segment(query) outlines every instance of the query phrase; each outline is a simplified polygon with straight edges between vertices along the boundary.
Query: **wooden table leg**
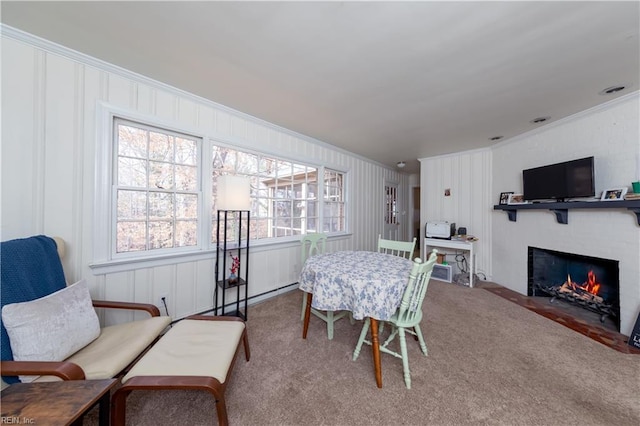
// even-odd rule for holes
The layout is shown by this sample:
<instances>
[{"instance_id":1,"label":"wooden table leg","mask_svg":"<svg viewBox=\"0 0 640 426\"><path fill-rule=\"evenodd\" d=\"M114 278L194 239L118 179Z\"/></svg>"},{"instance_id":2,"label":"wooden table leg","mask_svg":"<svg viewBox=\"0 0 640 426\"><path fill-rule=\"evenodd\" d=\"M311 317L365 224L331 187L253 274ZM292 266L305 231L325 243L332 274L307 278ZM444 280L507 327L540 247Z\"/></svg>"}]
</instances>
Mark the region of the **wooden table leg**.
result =
<instances>
[{"instance_id":1,"label":"wooden table leg","mask_svg":"<svg viewBox=\"0 0 640 426\"><path fill-rule=\"evenodd\" d=\"M307 293L307 300L305 309L305 313L303 327L303 339L306 339L309 324L311 309L312 297L313 297L312 293Z\"/></svg>"},{"instance_id":2,"label":"wooden table leg","mask_svg":"<svg viewBox=\"0 0 640 426\"><path fill-rule=\"evenodd\" d=\"M99 401L99 426L110 426L110 408L111 410L110 403L111 397L110 392L106 392Z\"/></svg>"},{"instance_id":3,"label":"wooden table leg","mask_svg":"<svg viewBox=\"0 0 640 426\"><path fill-rule=\"evenodd\" d=\"M374 370L376 382L378 388L382 388L382 377L380 361L380 351L378 329L378 323L377 319L370 318L370 322L372 337L372 346L374 365Z\"/></svg>"}]
</instances>

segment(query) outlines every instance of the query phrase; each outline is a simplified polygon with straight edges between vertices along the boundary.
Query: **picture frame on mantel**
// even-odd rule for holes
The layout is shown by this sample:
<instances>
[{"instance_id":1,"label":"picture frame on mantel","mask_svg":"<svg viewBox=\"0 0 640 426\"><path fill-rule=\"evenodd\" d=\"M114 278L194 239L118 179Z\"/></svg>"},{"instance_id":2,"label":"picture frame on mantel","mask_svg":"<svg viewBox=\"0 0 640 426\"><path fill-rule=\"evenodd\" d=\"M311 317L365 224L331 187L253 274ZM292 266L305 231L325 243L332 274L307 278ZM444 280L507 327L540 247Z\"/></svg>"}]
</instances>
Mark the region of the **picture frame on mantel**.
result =
<instances>
[{"instance_id":1,"label":"picture frame on mantel","mask_svg":"<svg viewBox=\"0 0 640 426\"><path fill-rule=\"evenodd\" d=\"M510 193L508 197L507 204L510 205L516 205L527 204L528 202L524 200L524 198L523 194Z\"/></svg>"},{"instance_id":2,"label":"picture frame on mantel","mask_svg":"<svg viewBox=\"0 0 640 426\"><path fill-rule=\"evenodd\" d=\"M623 200L628 190L625 186L621 188L614 188L603 190L600 201L616 201Z\"/></svg>"},{"instance_id":3,"label":"picture frame on mantel","mask_svg":"<svg viewBox=\"0 0 640 426\"><path fill-rule=\"evenodd\" d=\"M499 205L504 205L508 204L509 196L509 195L515 193L513 192L501 192L500 194L499 201Z\"/></svg>"}]
</instances>

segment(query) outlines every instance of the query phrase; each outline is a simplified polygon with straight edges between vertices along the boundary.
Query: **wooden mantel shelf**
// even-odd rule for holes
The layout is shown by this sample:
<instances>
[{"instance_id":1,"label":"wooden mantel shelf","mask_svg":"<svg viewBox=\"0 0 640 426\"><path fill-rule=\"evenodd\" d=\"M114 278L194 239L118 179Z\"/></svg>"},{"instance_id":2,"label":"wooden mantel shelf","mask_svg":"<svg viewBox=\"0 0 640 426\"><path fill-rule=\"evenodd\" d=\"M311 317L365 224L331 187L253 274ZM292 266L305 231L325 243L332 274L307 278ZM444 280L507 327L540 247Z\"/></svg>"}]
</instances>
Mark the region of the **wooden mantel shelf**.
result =
<instances>
[{"instance_id":1,"label":"wooden mantel shelf","mask_svg":"<svg viewBox=\"0 0 640 426\"><path fill-rule=\"evenodd\" d=\"M524 204L508 205L494 205L494 210L502 210L507 212L509 220L515 222L517 219L517 212L520 210L535 210L544 209L549 210L555 213L557 222L563 224L568 224L568 209L627 209L635 213L638 225L640 226L640 200L621 200L619 201L592 201L588 202L584 201L564 202L544 202Z\"/></svg>"}]
</instances>

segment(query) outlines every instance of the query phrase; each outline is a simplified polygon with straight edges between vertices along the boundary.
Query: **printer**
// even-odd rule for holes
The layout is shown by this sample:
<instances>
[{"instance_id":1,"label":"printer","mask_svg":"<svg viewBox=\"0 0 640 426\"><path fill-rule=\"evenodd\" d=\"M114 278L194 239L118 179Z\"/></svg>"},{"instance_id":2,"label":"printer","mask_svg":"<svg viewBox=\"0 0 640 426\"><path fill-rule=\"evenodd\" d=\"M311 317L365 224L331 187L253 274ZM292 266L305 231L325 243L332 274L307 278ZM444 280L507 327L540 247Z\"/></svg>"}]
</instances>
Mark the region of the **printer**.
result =
<instances>
[{"instance_id":1,"label":"printer","mask_svg":"<svg viewBox=\"0 0 640 426\"><path fill-rule=\"evenodd\" d=\"M426 225L425 233L427 238L451 239L452 236L455 235L456 228L454 223L450 223L446 221L429 221Z\"/></svg>"}]
</instances>

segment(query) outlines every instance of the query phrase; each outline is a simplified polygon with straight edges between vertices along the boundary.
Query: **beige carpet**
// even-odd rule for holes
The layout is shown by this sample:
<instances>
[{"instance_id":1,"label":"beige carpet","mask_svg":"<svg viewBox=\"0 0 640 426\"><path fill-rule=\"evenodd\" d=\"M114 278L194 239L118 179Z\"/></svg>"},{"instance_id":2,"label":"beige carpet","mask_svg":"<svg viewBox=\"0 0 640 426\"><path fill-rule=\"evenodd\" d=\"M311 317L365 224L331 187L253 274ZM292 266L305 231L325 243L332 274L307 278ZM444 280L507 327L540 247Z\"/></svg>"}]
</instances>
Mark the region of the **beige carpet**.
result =
<instances>
[{"instance_id":1,"label":"beige carpet","mask_svg":"<svg viewBox=\"0 0 640 426\"><path fill-rule=\"evenodd\" d=\"M297 290L249 308L248 328L252 357L248 364L241 353L227 391L227 407L231 425L513 425L640 425L640 356L619 353L584 336L482 289L471 289L432 280L425 300L423 328L429 351L429 357L422 356L416 341L409 341L410 364L412 371L412 390L405 389L400 359L382 353L383 389L375 386L370 347L366 346L356 363L350 359L362 324L351 325L346 318L336 324L334 341L327 340L326 329L318 318L312 317L307 341L301 339L302 324L300 320L301 293ZM127 425L216 425L217 421L211 396L202 392L172 391L168 392L133 392L128 399ZM85 420L86 425L97 425L95 409Z\"/></svg>"}]
</instances>

